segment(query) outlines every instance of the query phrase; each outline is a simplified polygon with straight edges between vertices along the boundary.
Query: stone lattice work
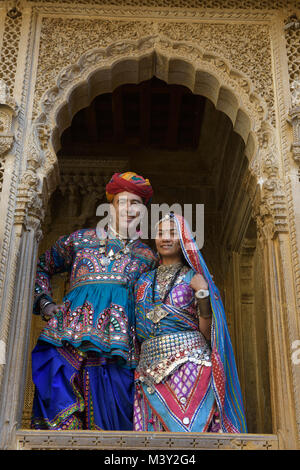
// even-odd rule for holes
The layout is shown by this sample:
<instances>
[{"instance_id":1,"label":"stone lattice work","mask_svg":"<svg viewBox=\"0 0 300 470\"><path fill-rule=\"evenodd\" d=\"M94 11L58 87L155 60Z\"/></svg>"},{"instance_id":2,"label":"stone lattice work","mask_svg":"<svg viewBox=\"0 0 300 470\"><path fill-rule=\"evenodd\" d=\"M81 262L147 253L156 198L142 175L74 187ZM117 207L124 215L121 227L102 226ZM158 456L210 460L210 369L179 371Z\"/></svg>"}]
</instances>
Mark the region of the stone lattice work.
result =
<instances>
[{"instance_id":1,"label":"stone lattice work","mask_svg":"<svg viewBox=\"0 0 300 470\"><path fill-rule=\"evenodd\" d=\"M291 147L294 160L299 164L300 162L300 21L296 14L294 14L285 21L285 28L286 46L288 62L289 81L290 87L290 120L293 130L293 142Z\"/></svg>"},{"instance_id":2,"label":"stone lattice work","mask_svg":"<svg viewBox=\"0 0 300 470\"><path fill-rule=\"evenodd\" d=\"M17 59L19 44L22 19L23 18L19 17L14 19L7 16L5 21L4 30L3 43L1 52L0 63L0 79L3 79L6 83L11 91L13 90L15 79L17 63Z\"/></svg>"},{"instance_id":3,"label":"stone lattice work","mask_svg":"<svg viewBox=\"0 0 300 470\"><path fill-rule=\"evenodd\" d=\"M293 16L287 19L286 22L285 29L286 45L288 61L288 65L290 85L292 93L292 101L296 101L291 105L296 104L297 96L298 94L300 99L300 92L296 84L296 83L300 81L300 21L295 14ZM300 87L300 83L298 86Z\"/></svg>"},{"instance_id":4,"label":"stone lattice work","mask_svg":"<svg viewBox=\"0 0 300 470\"><path fill-rule=\"evenodd\" d=\"M270 39L269 27L267 25L215 24L205 23L199 24L173 23L144 21L115 21L69 18L44 18L42 25L36 88L35 93L34 118L38 112L38 104L44 91L54 86L58 74L67 64L74 64L85 51L100 47L104 47L117 40L134 39L155 34L177 41L196 42L203 51L224 57L237 70L243 71L252 82L256 92L262 96L268 105L269 111L269 119L274 125L274 104L272 82Z\"/></svg>"}]
</instances>

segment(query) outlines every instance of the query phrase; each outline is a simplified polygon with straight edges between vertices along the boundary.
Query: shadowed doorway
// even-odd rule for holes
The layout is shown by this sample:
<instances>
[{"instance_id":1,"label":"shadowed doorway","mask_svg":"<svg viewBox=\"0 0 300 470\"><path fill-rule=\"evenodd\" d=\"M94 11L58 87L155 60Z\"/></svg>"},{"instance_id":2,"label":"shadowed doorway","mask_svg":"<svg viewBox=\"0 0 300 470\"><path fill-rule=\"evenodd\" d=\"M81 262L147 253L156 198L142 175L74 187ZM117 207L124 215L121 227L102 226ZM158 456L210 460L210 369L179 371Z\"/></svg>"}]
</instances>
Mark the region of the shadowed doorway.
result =
<instances>
[{"instance_id":1,"label":"shadowed doorway","mask_svg":"<svg viewBox=\"0 0 300 470\"><path fill-rule=\"evenodd\" d=\"M248 172L248 161L244 153L245 145L241 137L235 132L228 116L217 110L207 98L192 93L188 88L178 85L169 85L155 77L137 85L133 84L123 85L108 93L97 96L88 107L79 111L61 137L61 149L58 154L61 182L51 199L44 227L45 236L40 245L41 253L60 236L85 227L93 227L97 224L96 207L105 200L105 184L115 171L135 171L150 179L155 192L154 203L204 204L205 215L203 255L222 295L236 358L243 395L249 433L272 433L269 387L268 363L262 266L255 225L249 214L249 199L244 188ZM28 427L33 391L29 369L25 396L24 427ZM55 297L61 299L68 286L66 275L57 275L53 282ZM32 349L42 325L41 319L34 317L31 340Z\"/></svg>"}]
</instances>

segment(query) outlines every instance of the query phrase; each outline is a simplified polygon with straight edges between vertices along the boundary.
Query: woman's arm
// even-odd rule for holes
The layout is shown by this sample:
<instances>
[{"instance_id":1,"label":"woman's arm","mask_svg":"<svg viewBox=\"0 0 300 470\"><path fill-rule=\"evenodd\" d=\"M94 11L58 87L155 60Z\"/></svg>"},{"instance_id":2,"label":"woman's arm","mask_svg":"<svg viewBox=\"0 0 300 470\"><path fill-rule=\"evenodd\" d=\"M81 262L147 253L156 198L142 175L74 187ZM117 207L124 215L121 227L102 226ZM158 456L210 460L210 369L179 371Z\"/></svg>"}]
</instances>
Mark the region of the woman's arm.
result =
<instances>
[{"instance_id":1,"label":"woman's arm","mask_svg":"<svg viewBox=\"0 0 300 470\"><path fill-rule=\"evenodd\" d=\"M203 298L196 298L197 306L197 310L199 321L199 330L209 342L211 335L212 313L210 302L210 296ZM196 293L199 290L208 290L208 285L204 277L200 274L195 274L191 280L190 284Z\"/></svg>"},{"instance_id":2,"label":"woman's arm","mask_svg":"<svg viewBox=\"0 0 300 470\"><path fill-rule=\"evenodd\" d=\"M199 329L206 339L209 340L211 339L211 331L212 317L212 313L210 303L210 299L208 296L207 298L201 299L197 299L197 308L199 323Z\"/></svg>"}]
</instances>

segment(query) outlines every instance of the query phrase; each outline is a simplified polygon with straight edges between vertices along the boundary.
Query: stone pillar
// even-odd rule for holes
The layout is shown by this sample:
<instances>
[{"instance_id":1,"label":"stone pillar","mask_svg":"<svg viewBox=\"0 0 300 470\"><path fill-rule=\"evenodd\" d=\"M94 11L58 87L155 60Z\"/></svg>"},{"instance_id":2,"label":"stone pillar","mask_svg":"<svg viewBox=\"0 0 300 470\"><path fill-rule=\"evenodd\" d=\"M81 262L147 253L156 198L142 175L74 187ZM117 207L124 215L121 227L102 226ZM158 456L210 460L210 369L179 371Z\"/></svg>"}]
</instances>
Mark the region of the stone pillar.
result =
<instances>
[{"instance_id":1,"label":"stone pillar","mask_svg":"<svg viewBox=\"0 0 300 470\"><path fill-rule=\"evenodd\" d=\"M40 225L43 219L48 198L42 193L42 177L38 172L41 155L31 144L28 151L27 167L22 176L17 190L17 194L14 223L11 235L10 251L9 256L10 262L6 272L6 283L1 307L2 311L0 326L0 330L6 345L6 358L5 365L2 365L2 376L0 402L0 448L8 449L14 447L14 434L21 424L28 349L32 311L33 293L33 286L35 274L38 245L41 235Z\"/></svg>"},{"instance_id":2,"label":"stone pillar","mask_svg":"<svg viewBox=\"0 0 300 470\"><path fill-rule=\"evenodd\" d=\"M8 449L14 447L14 433L21 424L24 394L24 387L27 363L27 354L32 312L33 285L36 263L38 243L35 224L30 227L25 227L20 230L14 230L14 235L18 249L16 267L16 274L14 286L12 310L9 323L10 326L7 341L7 351L1 393L0 418L0 449Z\"/></svg>"},{"instance_id":3,"label":"stone pillar","mask_svg":"<svg viewBox=\"0 0 300 470\"><path fill-rule=\"evenodd\" d=\"M297 334L297 329L292 333L291 328L291 318L296 318L295 305L295 298L291 299L293 295L293 283L290 266L285 263L284 259L289 252L289 238L288 233L281 233L275 229L274 219L271 212L264 203L260 205L260 216L256 218L258 229L259 241L265 269L266 307L267 312L266 327L268 336L271 402L273 428L273 432L279 436L280 448L285 449L296 449L298 445L298 434L296 417L299 412L297 405L297 399L295 387L296 369L292 367L291 354L291 339L293 334ZM288 303L289 299L292 303Z\"/></svg>"}]
</instances>

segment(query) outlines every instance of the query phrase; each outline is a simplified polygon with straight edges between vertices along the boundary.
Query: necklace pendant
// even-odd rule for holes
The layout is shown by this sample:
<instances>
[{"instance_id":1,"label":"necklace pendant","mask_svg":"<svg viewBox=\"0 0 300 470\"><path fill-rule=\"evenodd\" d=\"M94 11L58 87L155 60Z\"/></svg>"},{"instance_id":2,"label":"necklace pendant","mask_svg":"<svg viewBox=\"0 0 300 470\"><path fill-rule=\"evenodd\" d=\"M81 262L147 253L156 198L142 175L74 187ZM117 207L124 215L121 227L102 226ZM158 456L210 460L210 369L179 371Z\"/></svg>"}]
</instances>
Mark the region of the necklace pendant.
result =
<instances>
[{"instance_id":1,"label":"necklace pendant","mask_svg":"<svg viewBox=\"0 0 300 470\"><path fill-rule=\"evenodd\" d=\"M111 260L109 257L106 256L102 258L101 257L100 264L103 266L108 266L110 264Z\"/></svg>"},{"instance_id":2,"label":"necklace pendant","mask_svg":"<svg viewBox=\"0 0 300 470\"><path fill-rule=\"evenodd\" d=\"M160 306L156 306L153 310L149 311L146 315L148 319L149 319L155 324L156 324L163 318L168 315L168 312L164 311Z\"/></svg>"}]
</instances>

